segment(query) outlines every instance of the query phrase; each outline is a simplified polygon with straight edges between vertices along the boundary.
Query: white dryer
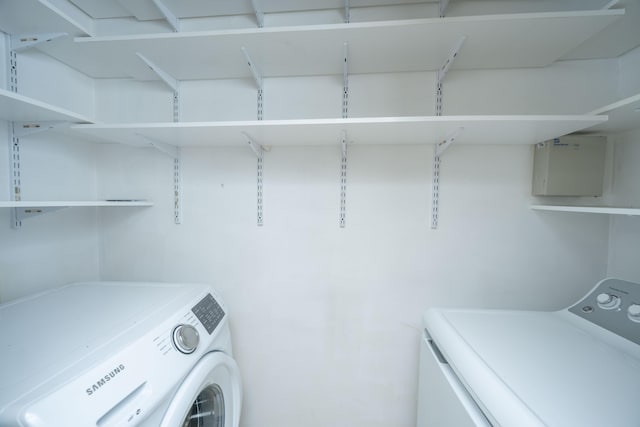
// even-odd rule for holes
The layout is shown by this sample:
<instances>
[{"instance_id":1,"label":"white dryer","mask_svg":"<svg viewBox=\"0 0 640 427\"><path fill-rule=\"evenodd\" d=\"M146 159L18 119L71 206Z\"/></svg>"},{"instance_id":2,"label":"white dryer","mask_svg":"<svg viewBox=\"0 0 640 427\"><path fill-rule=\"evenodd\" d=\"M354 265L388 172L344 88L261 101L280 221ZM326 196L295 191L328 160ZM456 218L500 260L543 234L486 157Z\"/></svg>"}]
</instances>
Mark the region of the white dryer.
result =
<instances>
[{"instance_id":1,"label":"white dryer","mask_svg":"<svg viewBox=\"0 0 640 427\"><path fill-rule=\"evenodd\" d=\"M0 426L42 427L47 426L81 427L142 426L149 427L238 426L242 399L239 369L233 359L227 311L223 303L210 286L202 285L114 282L92 282L72 284L0 306Z\"/></svg>"},{"instance_id":2,"label":"white dryer","mask_svg":"<svg viewBox=\"0 0 640 427\"><path fill-rule=\"evenodd\" d=\"M611 278L600 282L582 299L567 309L553 312L508 310L428 309L423 317L425 330L421 345L417 427L544 427L601 427L605 426L636 427L640 425L640 291L640 284Z\"/></svg>"}]
</instances>

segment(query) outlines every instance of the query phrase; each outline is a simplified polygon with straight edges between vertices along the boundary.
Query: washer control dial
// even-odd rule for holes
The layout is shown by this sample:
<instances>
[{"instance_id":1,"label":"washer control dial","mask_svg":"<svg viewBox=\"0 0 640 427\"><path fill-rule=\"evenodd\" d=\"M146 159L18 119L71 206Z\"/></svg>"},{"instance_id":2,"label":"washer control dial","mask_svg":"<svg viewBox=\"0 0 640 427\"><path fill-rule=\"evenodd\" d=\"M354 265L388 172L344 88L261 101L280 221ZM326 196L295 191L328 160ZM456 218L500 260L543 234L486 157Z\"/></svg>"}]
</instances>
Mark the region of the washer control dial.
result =
<instances>
[{"instance_id":1,"label":"washer control dial","mask_svg":"<svg viewBox=\"0 0 640 427\"><path fill-rule=\"evenodd\" d=\"M185 354L191 354L196 350L199 343L200 338L198 333L195 327L191 325L185 324L180 324L174 328L173 333L173 342L177 350Z\"/></svg>"},{"instance_id":2,"label":"washer control dial","mask_svg":"<svg viewBox=\"0 0 640 427\"><path fill-rule=\"evenodd\" d=\"M640 322L640 305L638 304L632 304L628 307L627 312L629 319L635 322Z\"/></svg>"},{"instance_id":3,"label":"washer control dial","mask_svg":"<svg viewBox=\"0 0 640 427\"><path fill-rule=\"evenodd\" d=\"M597 302L599 307L605 309L613 309L617 308L620 304L620 298L614 295L606 293L602 293L597 296Z\"/></svg>"}]
</instances>

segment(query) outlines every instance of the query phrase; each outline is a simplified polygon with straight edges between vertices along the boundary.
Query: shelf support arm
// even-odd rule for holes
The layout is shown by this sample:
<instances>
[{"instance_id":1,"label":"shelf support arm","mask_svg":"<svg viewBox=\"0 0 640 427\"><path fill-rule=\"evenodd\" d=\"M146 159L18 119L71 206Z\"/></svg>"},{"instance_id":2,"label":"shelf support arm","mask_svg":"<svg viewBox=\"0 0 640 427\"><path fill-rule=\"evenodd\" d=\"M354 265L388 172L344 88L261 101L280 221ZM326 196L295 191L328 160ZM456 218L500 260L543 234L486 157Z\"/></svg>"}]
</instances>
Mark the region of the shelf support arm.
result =
<instances>
[{"instance_id":1,"label":"shelf support arm","mask_svg":"<svg viewBox=\"0 0 640 427\"><path fill-rule=\"evenodd\" d=\"M14 122L13 131L14 136L21 137L35 134L49 130L59 128L68 127L70 124L70 122L60 121L44 121L40 122Z\"/></svg>"},{"instance_id":2,"label":"shelf support arm","mask_svg":"<svg viewBox=\"0 0 640 427\"><path fill-rule=\"evenodd\" d=\"M263 28L264 26L264 14L258 4L257 0L251 0L251 4L255 15L256 17L257 24L259 28Z\"/></svg>"},{"instance_id":3,"label":"shelf support arm","mask_svg":"<svg viewBox=\"0 0 640 427\"><path fill-rule=\"evenodd\" d=\"M173 92L173 122L180 122L180 82L178 80L162 69L153 62L138 52L135 53Z\"/></svg>"},{"instance_id":4,"label":"shelf support arm","mask_svg":"<svg viewBox=\"0 0 640 427\"><path fill-rule=\"evenodd\" d=\"M440 169L440 164L441 160L440 157L444 152L456 139L463 129L463 128L457 129L443 141L434 146L433 170L432 187L432 196L431 229L437 229L438 225L439 197Z\"/></svg>"},{"instance_id":5,"label":"shelf support arm","mask_svg":"<svg viewBox=\"0 0 640 427\"><path fill-rule=\"evenodd\" d=\"M341 148L342 150L341 165L340 186L341 184L340 193L340 227L344 228L346 224L346 201L347 179L347 137L346 130L342 132Z\"/></svg>"},{"instance_id":6,"label":"shelf support arm","mask_svg":"<svg viewBox=\"0 0 640 427\"><path fill-rule=\"evenodd\" d=\"M351 18L350 5L350 0L344 0L344 23L350 23Z\"/></svg>"},{"instance_id":7,"label":"shelf support arm","mask_svg":"<svg viewBox=\"0 0 640 427\"><path fill-rule=\"evenodd\" d=\"M181 196L182 192L181 183L181 148L159 141L153 139L141 134L135 134L149 142L150 145L157 150L173 159L173 184L174 206L174 222L177 226L182 223L182 209Z\"/></svg>"},{"instance_id":8,"label":"shelf support arm","mask_svg":"<svg viewBox=\"0 0 640 427\"><path fill-rule=\"evenodd\" d=\"M162 0L152 0L154 4L172 28L174 32L180 32L180 22L176 15L164 4Z\"/></svg>"},{"instance_id":9,"label":"shelf support arm","mask_svg":"<svg viewBox=\"0 0 640 427\"><path fill-rule=\"evenodd\" d=\"M439 0L439 15L441 18L445 17L447 7L448 7L449 0Z\"/></svg>"},{"instance_id":10,"label":"shelf support arm","mask_svg":"<svg viewBox=\"0 0 640 427\"><path fill-rule=\"evenodd\" d=\"M348 118L349 100L349 92L348 65L349 59L348 55L349 51L347 42L344 43L343 75L343 91L342 114L342 118Z\"/></svg>"},{"instance_id":11,"label":"shelf support arm","mask_svg":"<svg viewBox=\"0 0 640 427\"><path fill-rule=\"evenodd\" d=\"M257 156L257 226L263 226L264 223L263 218L263 164L265 148L261 145L253 141L253 139L245 132L241 132L247 140L248 145Z\"/></svg>"},{"instance_id":12,"label":"shelf support arm","mask_svg":"<svg viewBox=\"0 0 640 427\"><path fill-rule=\"evenodd\" d=\"M37 45L51 41L69 35L66 33L61 32L59 33L50 33L32 34L16 35L12 35L10 39L11 45L11 50L16 51L20 51L28 49Z\"/></svg>"},{"instance_id":13,"label":"shelf support arm","mask_svg":"<svg viewBox=\"0 0 640 427\"><path fill-rule=\"evenodd\" d=\"M466 39L466 36L462 36L452 50L447 58L443 64L436 72L436 104L435 108L436 112L436 116L442 116L442 105L443 101L442 88L442 83L448 71L452 65L458 54L463 44Z\"/></svg>"},{"instance_id":14,"label":"shelf support arm","mask_svg":"<svg viewBox=\"0 0 640 427\"><path fill-rule=\"evenodd\" d=\"M172 76L168 73L163 70L150 60L141 54L137 52L136 54L156 75L171 89L176 92L179 91L179 81Z\"/></svg>"},{"instance_id":15,"label":"shelf support arm","mask_svg":"<svg viewBox=\"0 0 640 427\"><path fill-rule=\"evenodd\" d=\"M257 120L263 120L263 78L261 74L256 66L252 60L246 48L241 46L241 49L246 59L251 72L256 84L257 88Z\"/></svg>"}]
</instances>

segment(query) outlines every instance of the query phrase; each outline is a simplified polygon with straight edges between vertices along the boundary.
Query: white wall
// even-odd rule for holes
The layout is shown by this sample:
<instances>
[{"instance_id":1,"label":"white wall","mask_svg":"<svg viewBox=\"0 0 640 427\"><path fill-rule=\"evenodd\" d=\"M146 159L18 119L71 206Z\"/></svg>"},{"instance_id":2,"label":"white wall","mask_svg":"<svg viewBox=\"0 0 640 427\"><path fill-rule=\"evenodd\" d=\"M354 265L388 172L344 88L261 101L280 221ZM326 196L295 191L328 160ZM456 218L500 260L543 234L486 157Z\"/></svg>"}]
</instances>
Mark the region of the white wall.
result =
<instances>
[{"instance_id":1,"label":"white wall","mask_svg":"<svg viewBox=\"0 0 640 427\"><path fill-rule=\"evenodd\" d=\"M432 146L349 146L346 229L339 228L340 152L337 140L335 147L273 147L264 160L264 227L256 226L256 157L249 148L187 148L182 150L183 225L173 224L172 159L152 149L101 145L98 195L148 198L156 203L152 209L102 211L101 278L111 280L195 281L215 284L229 305L236 356L243 372L245 391L242 426L411 426L415 424L416 374L421 315L428 305L556 309L571 303L605 275L609 223L606 217L530 211L532 147L525 146L452 146L442 159L439 229L430 230ZM613 101L617 86L615 61L561 63L551 69L452 73L445 87L445 106L449 113L551 113L582 112ZM354 116L433 114L433 73L350 76L350 111ZM336 117L340 115L342 82L339 76L265 80L265 118ZM184 120L254 119L256 94L250 80L214 82L184 82L182 96ZM170 93L159 84L104 80L98 84L98 112L102 118L128 120L170 120ZM125 103L117 99L125 88L130 92ZM144 110L131 106L151 99ZM578 69L586 78L575 79Z\"/></svg>"},{"instance_id":2,"label":"white wall","mask_svg":"<svg viewBox=\"0 0 640 427\"><path fill-rule=\"evenodd\" d=\"M615 152L613 158L613 177L611 189L612 203L619 206L625 206L636 207L640 206L640 167L640 131L638 130L616 135L612 138L615 142ZM609 245L608 275L634 281L640 282L640 267L637 254L640 253L640 218L616 216L611 218L610 240ZM619 73L620 77L619 90L621 97L640 92L640 47L619 58Z\"/></svg>"},{"instance_id":3,"label":"white wall","mask_svg":"<svg viewBox=\"0 0 640 427\"><path fill-rule=\"evenodd\" d=\"M610 276L640 282L640 265L638 265L638 255L640 251L640 217L615 216L611 220L608 269L606 273ZM613 186L614 203L619 206L627 206L636 207L640 206L640 189L638 185L640 174L638 167L640 163L640 130L616 136L616 148L614 164L615 172L615 179Z\"/></svg>"},{"instance_id":4,"label":"white wall","mask_svg":"<svg viewBox=\"0 0 640 427\"><path fill-rule=\"evenodd\" d=\"M21 229L11 228L11 210L3 207L0 211L0 301L4 302L48 288L70 282L97 279L99 271L98 219L96 209L66 209L24 220ZM20 138L20 171L22 200L94 200L96 193L96 177L95 146L61 133L49 132ZM93 81L35 51L18 54L18 92L89 116L93 116L94 102ZM0 200L10 200L9 164L10 148L9 123L0 120ZM4 64L6 44L0 42L0 65ZM6 88L5 66L0 72L0 87Z\"/></svg>"}]
</instances>

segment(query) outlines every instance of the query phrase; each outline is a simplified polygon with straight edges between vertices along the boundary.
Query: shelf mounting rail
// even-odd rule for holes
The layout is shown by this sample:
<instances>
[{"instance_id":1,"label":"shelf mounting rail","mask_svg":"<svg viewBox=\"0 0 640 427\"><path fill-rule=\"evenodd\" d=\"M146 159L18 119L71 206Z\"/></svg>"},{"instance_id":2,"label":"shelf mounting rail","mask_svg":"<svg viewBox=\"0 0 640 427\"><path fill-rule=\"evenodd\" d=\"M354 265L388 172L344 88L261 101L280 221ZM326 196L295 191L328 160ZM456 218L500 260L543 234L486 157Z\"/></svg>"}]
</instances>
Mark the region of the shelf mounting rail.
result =
<instances>
[{"instance_id":1,"label":"shelf mounting rail","mask_svg":"<svg viewBox=\"0 0 640 427\"><path fill-rule=\"evenodd\" d=\"M347 179L347 138L346 131L342 130L341 146L341 150L340 187L340 212L339 223L341 228L344 228L346 224L346 201ZM342 114L342 118L348 118L349 112L349 89L348 68L349 56L348 43L344 42L343 69L343 91ZM348 0L345 3L345 10L348 11Z\"/></svg>"},{"instance_id":2,"label":"shelf mounting rail","mask_svg":"<svg viewBox=\"0 0 640 427\"><path fill-rule=\"evenodd\" d=\"M445 149L449 147L455 140L461 129L459 129L449 136L442 142L436 144L434 148L433 165L432 192L431 229L437 229L438 225L439 197L440 171L441 156ZM436 82L435 115L442 116L442 111L443 95L442 86L443 80L458 54L466 38L464 35L456 44L443 64L436 72ZM444 12L442 7L446 8L446 2L440 1L441 13L441 17Z\"/></svg>"},{"instance_id":3,"label":"shelf mounting rail","mask_svg":"<svg viewBox=\"0 0 640 427\"><path fill-rule=\"evenodd\" d=\"M181 149L178 147L152 140L145 137L151 144L155 148L173 158L173 183L174 205L174 222L178 225L182 223L182 202L181 197L182 193L181 174ZM173 122L181 122L180 94L180 81L175 78L163 70L150 60L138 52L136 54L173 92Z\"/></svg>"},{"instance_id":4,"label":"shelf mounting rail","mask_svg":"<svg viewBox=\"0 0 640 427\"><path fill-rule=\"evenodd\" d=\"M172 28L174 32L180 32L180 22L178 17L166 6L162 0L152 0L154 4Z\"/></svg>"},{"instance_id":5,"label":"shelf mounting rail","mask_svg":"<svg viewBox=\"0 0 640 427\"><path fill-rule=\"evenodd\" d=\"M253 140L246 132L242 132L246 139L249 146L256 155L257 157L257 225L262 227L264 223L263 218L263 166L264 152L267 151L263 146L253 141Z\"/></svg>"},{"instance_id":6,"label":"shelf mounting rail","mask_svg":"<svg viewBox=\"0 0 640 427\"><path fill-rule=\"evenodd\" d=\"M64 125L64 123L58 122L23 123L11 122L8 127L9 131L9 170L10 196L13 201L20 201L22 192L21 181L20 137L54 127ZM5 44L9 46L7 54L7 86L10 92L18 93L18 52L67 35L66 33L42 33L38 34L13 35L7 36ZM20 228L22 224L22 219L35 214L43 213L52 209L39 210L34 212L12 208L11 213L11 228Z\"/></svg>"}]
</instances>

